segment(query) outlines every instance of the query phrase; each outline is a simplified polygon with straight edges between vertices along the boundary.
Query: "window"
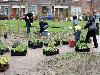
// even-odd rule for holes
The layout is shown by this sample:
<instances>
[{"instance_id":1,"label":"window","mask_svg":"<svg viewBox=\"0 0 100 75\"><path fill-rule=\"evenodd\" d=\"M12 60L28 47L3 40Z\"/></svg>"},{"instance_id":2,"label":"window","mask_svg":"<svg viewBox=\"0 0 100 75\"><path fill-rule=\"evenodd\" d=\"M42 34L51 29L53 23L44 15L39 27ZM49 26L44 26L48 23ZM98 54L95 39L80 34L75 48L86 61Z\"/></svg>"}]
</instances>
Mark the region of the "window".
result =
<instances>
[{"instance_id":1,"label":"window","mask_svg":"<svg viewBox=\"0 0 100 75\"><path fill-rule=\"evenodd\" d=\"M90 0L85 0L88 1L92 1Z\"/></svg>"},{"instance_id":2,"label":"window","mask_svg":"<svg viewBox=\"0 0 100 75\"><path fill-rule=\"evenodd\" d=\"M66 2L66 0L63 0L63 2Z\"/></svg>"},{"instance_id":3,"label":"window","mask_svg":"<svg viewBox=\"0 0 100 75\"><path fill-rule=\"evenodd\" d=\"M55 0L58 2L60 2L60 0Z\"/></svg>"},{"instance_id":4,"label":"window","mask_svg":"<svg viewBox=\"0 0 100 75\"><path fill-rule=\"evenodd\" d=\"M78 0L73 0L76 1L80 1Z\"/></svg>"},{"instance_id":5,"label":"window","mask_svg":"<svg viewBox=\"0 0 100 75\"><path fill-rule=\"evenodd\" d=\"M15 1L19 1L17 0L12 0Z\"/></svg>"},{"instance_id":6,"label":"window","mask_svg":"<svg viewBox=\"0 0 100 75\"><path fill-rule=\"evenodd\" d=\"M7 0L2 0L5 1L9 1Z\"/></svg>"},{"instance_id":7,"label":"window","mask_svg":"<svg viewBox=\"0 0 100 75\"><path fill-rule=\"evenodd\" d=\"M8 0L2 0L5 1L10 1ZM17 0L11 0L14 1L19 1Z\"/></svg>"},{"instance_id":8,"label":"window","mask_svg":"<svg viewBox=\"0 0 100 75\"><path fill-rule=\"evenodd\" d=\"M37 6L35 5L33 5L30 7L33 14L37 14Z\"/></svg>"}]
</instances>

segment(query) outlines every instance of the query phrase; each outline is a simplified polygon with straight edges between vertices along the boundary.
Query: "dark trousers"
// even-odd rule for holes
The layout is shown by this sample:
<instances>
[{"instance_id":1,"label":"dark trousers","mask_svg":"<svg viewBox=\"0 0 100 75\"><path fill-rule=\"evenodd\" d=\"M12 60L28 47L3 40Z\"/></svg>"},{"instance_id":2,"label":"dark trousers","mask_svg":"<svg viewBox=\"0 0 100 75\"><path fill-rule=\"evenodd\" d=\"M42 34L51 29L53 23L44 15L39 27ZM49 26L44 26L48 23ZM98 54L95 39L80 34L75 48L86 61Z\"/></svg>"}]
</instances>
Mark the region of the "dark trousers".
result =
<instances>
[{"instance_id":1,"label":"dark trousers","mask_svg":"<svg viewBox=\"0 0 100 75\"><path fill-rule=\"evenodd\" d=\"M30 33L30 28L31 24L28 22L26 22L27 32L28 33Z\"/></svg>"},{"instance_id":2,"label":"dark trousers","mask_svg":"<svg viewBox=\"0 0 100 75\"><path fill-rule=\"evenodd\" d=\"M43 28L40 28L40 33L41 33L45 30Z\"/></svg>"},{"instance_id":3,"label":"dark trousers","mask_svg":"<svg viewBox=\"0 0 100 75\"><path fill-rule=\"evenodd\" d=\"M86 36L85 43L88 43L91 36L92 38L93 36L93 40L95 48L99 47L98 46L98 45L96 37L96 32L93 30L89 31L88 31Z\"/></svg>"},{"instance_id":4,"label":"dark trousers","mask_svg":"<svg viewBox=\"0 0 100 75\"><path fill-rule=\"evenodd\" d=\"M99 35L99 23L96 23L97 31L96 29L96 34Z\"/></svg>"},{"instance_id":5,"label":"dark trousers","mask_svg":"<svg viewBox=\"0 0 100 75\"><path fill-rule=\"evenodd\" d=\"M78 42L80 40L80 36L81 32L82 31L78 30L75 32L75 41Z\"/></svg>"}]
</instances>

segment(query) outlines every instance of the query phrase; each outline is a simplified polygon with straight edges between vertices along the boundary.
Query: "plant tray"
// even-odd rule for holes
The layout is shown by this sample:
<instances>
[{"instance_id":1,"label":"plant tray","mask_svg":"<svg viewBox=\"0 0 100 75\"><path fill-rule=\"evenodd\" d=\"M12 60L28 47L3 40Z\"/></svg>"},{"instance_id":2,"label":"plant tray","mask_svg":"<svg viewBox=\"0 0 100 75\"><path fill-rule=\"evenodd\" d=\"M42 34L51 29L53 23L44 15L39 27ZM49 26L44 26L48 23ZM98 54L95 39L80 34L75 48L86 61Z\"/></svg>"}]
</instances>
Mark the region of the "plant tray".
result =
<instances>
[{"instance_id":1,"label":"plant tray","mask_svg":"<svg viewBox=\"0 0 100 75\"><path fill-rule=\"evenodd\" d=\"M49 51L44 51L44 48L43 50L43 54L47 56L51 56L54 55L59 54L59 49L56 49L58 50L53 52Z\"/></svg>"},{"instance_id":2,"label":"plant tray","mask_svg":"<svg viewBox=\"0 0 100 75\"><path fill-rule=\"evenodd\" d=\"M31 43L33 42L29 41L28 42L28 47L31 48Z\"/></svg>"},{"instance_id":3,"label":"plant tray","mask_svg":"<svg viewBox=\"0 0 100 75\"><path fill-rule=\"evenodd\" d=\"M48 44L49 43L44 43L44 47L45 45L47 48Z\"/></svg>"},{"instance_id":4,"label":"plant tray","mask_svg":"<svg viewBox=\"0 0 100 75\"><path fill-rule=\"evenodd\" d=\"M69 44L68 41L62 41L62 44L65 45Z\"/></svg>"},{"instance_id":5,"label":"plant tray","mask_svg":"<svg viewBox=\"0 0 100 75\"><path fill-rule=\"evenodd\" d=\"M9 49L7 47L6 50L2 51L5 52L9 52Z\"/></svg>"},{"instance_id":6,"label":"plant tray","mask_svg":"<svg viewBox=\"0 0 100 75\"><path fill-rule=\"evenodd\" d=\"M41 42L41 43L37 45L33 45L31 41L28 41L28 47L34 49L38 48L42 48L43 46L43 42Z\"/></svg>"},{"instance_id":7,"label":"plant tray","mask_svg":"<svg viewBox=\"0 0 100 75\"><path fill-rule=\"evenodd\" d=\"M42 48L43 46L43 42L40 42L37 46L37 48Z\"/></svg>"},{"instance_id":8,"label":"plant tray","mask_svg":"<svg viewBox=\"0 0 100 75\"><path fill-rule=\"evenodd\" d=\"M12 49L11 52L11 56L25 56L27 52L27 50L24 50L24 52L14 52Z\"/></svg>"},{"instance_id":9,"label":"plant tray","mask_svg":"<svg viewBox=\"0 0 100 75\"><path fill-rule=\"evenodd\" d=\"M53 45L58 46L60 45L60 41L56 42L57 43Z\"/></svg>"},{"instance_id":10,"label":"plant tray","mask_svg":"<svg viewBox=\"0 0 100 75\"><path fill-rule=\"evenodd\" d=\"M3 55L3 50L0 50L0 55Z\"/></svg>"},{"instance_id":11,"label":"plant tray","mask_svg":"<svg viewBox=\"0 0 100 75\"><path fill-rule=\"evenodd\" d=\"M75 47L75 51L78 52L90 52L90 48L84 49L80 49L77 47Z\"/></svg>"},{"instance_id":12,"label":"plant tray","mask_svg":"<svg viewBox=\"0 0 100 75\"><path fill-rule=\"evenodd\" d=\"M5 64L3 68L0 67L0 72L3 72L9 68L9 64L6 64L6 66Z\"/></svg>"}]
</instances>

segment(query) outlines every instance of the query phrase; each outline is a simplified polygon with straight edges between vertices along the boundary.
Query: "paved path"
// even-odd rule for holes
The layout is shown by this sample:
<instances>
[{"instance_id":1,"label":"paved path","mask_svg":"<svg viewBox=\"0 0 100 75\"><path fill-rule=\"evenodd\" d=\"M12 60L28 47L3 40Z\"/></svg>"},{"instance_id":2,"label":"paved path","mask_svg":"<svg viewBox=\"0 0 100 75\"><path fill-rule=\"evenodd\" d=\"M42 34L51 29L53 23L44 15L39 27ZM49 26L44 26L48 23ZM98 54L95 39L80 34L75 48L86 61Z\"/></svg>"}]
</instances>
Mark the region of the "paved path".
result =
<instances>
[{"instance_id":1,"label":"paved path","mask_svg":"<svg viewBox=\"0 0 100 75\"><path fill-rule=\"evenodd\" d=\"M26 56L11 56L10 53L11 52L9 52L5 54L4 55L4 56L8 56L10 59L10 63L9 61L10 66L9 69L2 73L1 71L0 75L36 75L35 73L33 74L34 70L33 70L38 63L45 58L49 58L47 59L54 57L52 56L48 57L44 55L43 56L42 49L29 49L28 47L28 52ZM60 51L60 54L70 52L75 52L74 49L75 48L70 48L70 47L66 45L64 46L62 45L58 47ZM100 36L97 36L99 47L97 49L93 48L92 47L93 43L92 42L91 48L91 52L100 52ZM10 40L6 40L6 42L10 43L8 41ZM11 39L10 37L9 39ZM25 40L24 42L26 42Z\"/></svg>"}]
</instances>

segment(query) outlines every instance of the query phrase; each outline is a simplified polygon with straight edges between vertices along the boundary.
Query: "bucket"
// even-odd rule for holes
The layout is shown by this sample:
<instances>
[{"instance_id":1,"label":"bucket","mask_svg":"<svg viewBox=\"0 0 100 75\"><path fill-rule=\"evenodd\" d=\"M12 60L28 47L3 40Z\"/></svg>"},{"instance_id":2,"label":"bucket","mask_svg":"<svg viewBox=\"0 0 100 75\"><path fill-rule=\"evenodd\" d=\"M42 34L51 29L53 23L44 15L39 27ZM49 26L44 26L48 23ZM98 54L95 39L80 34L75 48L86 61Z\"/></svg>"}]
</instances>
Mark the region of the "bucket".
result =
<instances>
[{"instance_id":1,"label":"bucket","mask_svg":"<svg viewBox=\"0 0 100 75\"><path fill-rule=\"evenodd\" d=\"M75 41L72 37L70 40L69 38L69 45L70 47L74 47L75 45Z\"/></svg>"}]
</instances>

